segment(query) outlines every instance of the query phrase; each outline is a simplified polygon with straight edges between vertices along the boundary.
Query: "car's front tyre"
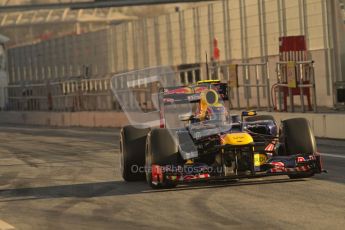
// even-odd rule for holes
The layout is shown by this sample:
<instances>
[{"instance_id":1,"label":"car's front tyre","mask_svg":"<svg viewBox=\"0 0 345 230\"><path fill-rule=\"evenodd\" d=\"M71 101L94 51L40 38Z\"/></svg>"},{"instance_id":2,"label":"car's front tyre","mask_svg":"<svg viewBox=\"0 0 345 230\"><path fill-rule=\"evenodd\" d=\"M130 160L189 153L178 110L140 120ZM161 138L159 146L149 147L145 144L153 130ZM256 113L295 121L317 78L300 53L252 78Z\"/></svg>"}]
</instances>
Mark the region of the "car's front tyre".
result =
<instances>
[{"instance_id":1,"label":"car's front tyre","mask_svg":"<svg viewBox=\"0 0 345 230\"><path fill-rule=\"evenodd\" d=\"M280 147L279 153L282 155L297 155L295 154L311 155L316 153L316 140L308 121L304 118L293 118L295 119L290 119L282 121L282 124L280 136L280 141L282 144ZM309 172L302 172L297 174L293 174L289 175L289 179L298 179L312 177L314 174L313 170Z\"/></svg>"},{"instance_id":2,"label":"car's front tyre","mask_svg":"<svg viewBox=\"0 0 345 230\"><path fill-rule=\"evenodd\" d=\"M121 174L124 180L128 182L133 181L138 181L145 180L144 170L140 169L144 169L145 161L145 149L146 139L149 129L145 128L139 128L129 125L122 128L120 134L120 164Z\"/></svg>"},{"instance_id":3,"label":"car's front tyre","mask_svg":"<svg viewBox=\"0 0 345 230\"><path fill-rule=\"evenodd\" d=\"M176 182L170 181L165 178L165 173L161 166L172 165L176 165L178 156L178 147L171 133L166 129L154 129L147 135L146 147L145 160L146 176L146 180L149 185L150 186L155 189L162 188L171 188L176 186L177 184Z\"/></svg>"}]
</instances>

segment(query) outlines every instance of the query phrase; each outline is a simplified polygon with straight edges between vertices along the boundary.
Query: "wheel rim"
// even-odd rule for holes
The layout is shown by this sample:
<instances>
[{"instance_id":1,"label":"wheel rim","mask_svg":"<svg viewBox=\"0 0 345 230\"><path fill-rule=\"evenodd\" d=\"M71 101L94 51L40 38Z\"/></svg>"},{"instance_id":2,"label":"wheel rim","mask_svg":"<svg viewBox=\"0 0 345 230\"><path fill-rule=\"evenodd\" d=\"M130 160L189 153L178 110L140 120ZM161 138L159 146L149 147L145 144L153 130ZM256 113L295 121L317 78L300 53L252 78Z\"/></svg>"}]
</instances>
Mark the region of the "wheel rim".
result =
<instances>
[{"instance_id":1,"label":"wheel rim","mask_svg":"<svg viewBox=\"0 0 345 230\"><path fill-rule=\"evenodd\" d=\"M150 150L148 144L147 146L145 160L145 169L146 181L150 183L151 185L152 181L152 159L151 154L149 150Z\"/></svg>"},{"instance_id":2,"label":"wheel rim","mask_svg":"<svg viewBox=\"0 0 345 230\"><path fill-rule=\"evenodd\" d=\"M122 176L124 176L125 172L124 166L125 168L124 161L124 155L123 150L124 152L123 143L123 134L121 134L120 137L120 168Z\"/></svg>"}]
</instances>

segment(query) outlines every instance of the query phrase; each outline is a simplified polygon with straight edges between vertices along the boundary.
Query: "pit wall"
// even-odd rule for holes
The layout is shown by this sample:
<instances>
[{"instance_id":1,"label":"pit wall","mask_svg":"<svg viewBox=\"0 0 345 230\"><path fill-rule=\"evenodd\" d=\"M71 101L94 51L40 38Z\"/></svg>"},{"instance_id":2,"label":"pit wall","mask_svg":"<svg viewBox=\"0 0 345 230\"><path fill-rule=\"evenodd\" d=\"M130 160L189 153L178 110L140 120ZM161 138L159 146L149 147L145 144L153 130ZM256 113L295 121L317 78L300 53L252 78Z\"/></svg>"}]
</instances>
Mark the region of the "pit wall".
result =
<instances>
[{"instance_id":1,"label":"pit wall","mask_svg":"<svg viewBox=\"0 0 345 230\"><path fill-rule=\"evenodd\" d=\"M30 125L41 125L45 126L66 127L120 127L128 123L128 121L124 113L116 112L73 112L75 113L67 112L0 112L0 124L7 124Z\"/></svg>"},{"instance_id":2,"label":"pit wall","mask_svg":"<svg viewBox=\"0 0 345 230\"><path fill-rule=\"evenodd\" d=\"M124 113L118 112L76 112L72 113L68 112L0 112L0 124L32 125L52 126L59 127L114 127L120 127L129 123ZM260 112L260 114L270 114L274 116L279 124L281 120L299 117L304 117L308 119L314 132L317 137L341 139L345 139L345 114L329 114L295 113L280 113ZM240 111L233 111L231 113L240 114Z\"/></svg>"},{"instance_id":3,"label":"pit wall","mask_svg":"<svg viewBox=\"0 0 345 230\"><path fill-rule=\"evenodd\" d=\"M289 113L267 112L259 112L260 115L273 115L280 126L280 120L284 120L294 118L304 117L309 121L312 128L314 132L315 136L325 138L345 139L345 114L338 114L316 113L318 114L312 113ZM240 111L232 111L236 114L240 114Z\"/></svg>"}]
</instances>

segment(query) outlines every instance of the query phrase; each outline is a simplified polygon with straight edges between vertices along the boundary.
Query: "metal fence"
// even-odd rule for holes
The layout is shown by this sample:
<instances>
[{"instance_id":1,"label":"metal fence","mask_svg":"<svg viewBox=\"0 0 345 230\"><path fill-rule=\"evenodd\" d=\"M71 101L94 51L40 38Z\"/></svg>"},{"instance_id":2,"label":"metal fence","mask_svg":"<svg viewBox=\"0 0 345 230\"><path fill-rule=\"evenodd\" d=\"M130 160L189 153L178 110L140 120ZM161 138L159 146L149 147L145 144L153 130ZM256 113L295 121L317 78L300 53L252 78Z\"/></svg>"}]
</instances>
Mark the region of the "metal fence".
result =
<instances>
[{"instance_id":1,"label":"metal fence","mask_svg":"<svg viewBox=\"0 0 345 230\"><path fill-rule=\"evenodd\" d=\"M59 81L46 81L45 83L33 84L12 85L8 87L10 110L41 110L64 111L83 111L98 110L100 111L113 110L121 111L121 107L110 91L114 88L112 87L120 88L128 83L125 79L120 77L111 84L110 79L111 75L105 78L93 79L86 79L78 78L73 80ZM216 78L228 83L230 95L229 104L229 109L241 109L245 108L266 109L270 110L271 108L269 89L270 89L268 63L229 64L224 63L211 67L210 65L208 72L201 66L180 69L177 67L172 67L173 72L169 75L174 85L186 85L196 83L200 80L205 79ZM138 86L136 94L143 111L150 111L153 107L151 100L153 89ZM167 77L157 74L161 81ZM244 104L240 103L243 98L246 99ZM126 91L121 96L126 97ZM129 72L124 74L129 77ZM115 76L121 76L120 73Z\"/></svg>"},{"instance_id":2,"label":"metal fence","mask_svg":"<svg viewBox=\"0 0 345 230\"><path fill-rule=\"evenodd\" d=\"M265 109L269 111L271 110L270 85L270 74L268 62L260 63L242 63L232 64L227 62L223 62L217 66L210 68L210 78L215 79L220 79L228 83L229 89L230 98L229 103L229 108L234 109L254 109L261 110Z\"/></svg>"},{"instance_id":3,"label":"metal fence","mask_svg":"<svg viewBox=\"0 0 345 230\"><path fill-rule=\"evenodd\" d=\"M9 97L9 110L40 110L47 111L45 110L62 111L87 111L96 110L100 111L111 110L118 110L119 108L114 101L110 92L110 87L109 78L104 79L82 80L75 80L59 82L48 82L44 84L29 84L20 86L18 85L13 85L8 87Z\"/></svg>"}]
</instances>

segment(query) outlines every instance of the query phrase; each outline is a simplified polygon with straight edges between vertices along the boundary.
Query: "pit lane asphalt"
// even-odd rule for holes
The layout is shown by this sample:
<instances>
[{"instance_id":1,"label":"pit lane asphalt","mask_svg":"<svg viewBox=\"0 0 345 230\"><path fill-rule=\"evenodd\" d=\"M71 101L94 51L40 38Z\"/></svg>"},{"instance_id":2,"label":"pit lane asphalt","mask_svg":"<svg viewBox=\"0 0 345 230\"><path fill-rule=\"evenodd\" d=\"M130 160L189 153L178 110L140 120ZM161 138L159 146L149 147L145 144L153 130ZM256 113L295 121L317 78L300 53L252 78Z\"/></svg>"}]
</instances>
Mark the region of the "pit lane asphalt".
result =
<instances>
[{"instance_id":1,"label":"pit lane asphalt","mask_svg":"<svg viewBox=\"0 0 345 230\"><path fill-rule=\"evenodd\" d=\"M331 154L323 157L324 167L329 170L328 174L319 175L310 179L290 180L285 176L246 180L235 183L219 183L195 184L188 186L180 186L176 189L156 191L150 189L144 182L127 183L121 180L119 170L118 129L62 129L35 127L0 126L0 229L6 229L10 225L17 229L59 229L150 229L154 228L173 229L184 227L191 229L336 229L344 229L345 223L345 158L336 156L345 156L345 141L318 140L319 152Z\"/></svg>"}]
</instances>

